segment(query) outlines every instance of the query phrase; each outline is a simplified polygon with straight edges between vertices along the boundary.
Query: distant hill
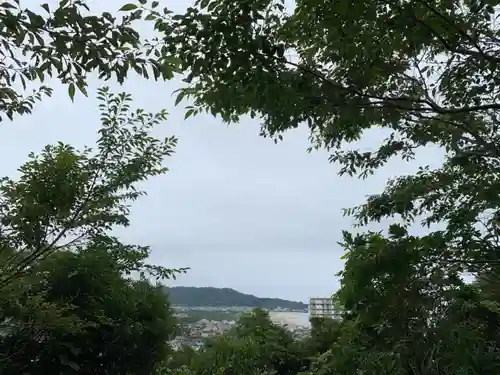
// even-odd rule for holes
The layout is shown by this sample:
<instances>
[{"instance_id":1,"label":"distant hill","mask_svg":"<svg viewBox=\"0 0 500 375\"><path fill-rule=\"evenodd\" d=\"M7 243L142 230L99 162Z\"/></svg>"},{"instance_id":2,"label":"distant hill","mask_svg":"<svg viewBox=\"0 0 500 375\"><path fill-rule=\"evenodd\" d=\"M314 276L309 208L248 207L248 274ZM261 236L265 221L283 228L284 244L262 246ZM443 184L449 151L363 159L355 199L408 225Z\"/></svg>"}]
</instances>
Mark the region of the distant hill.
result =
<instances>
[{"instance_id":1,"label":"distant hill","mask_svg":"<svg viewBox=\"0 0 500 375\"><path fill-rule=\"evenodd\" d=\"M170 302L175 305L189 306L226 307L234 306L247 307L257 307L269 309L274 309L279 307L296 310L306 309L308 305L301 302L292 301L276 298L260 298L253 295L241 293L233 289L227 288L203 287L167 287L166 290L169 295Z\"/></svg>"}]
</instances>

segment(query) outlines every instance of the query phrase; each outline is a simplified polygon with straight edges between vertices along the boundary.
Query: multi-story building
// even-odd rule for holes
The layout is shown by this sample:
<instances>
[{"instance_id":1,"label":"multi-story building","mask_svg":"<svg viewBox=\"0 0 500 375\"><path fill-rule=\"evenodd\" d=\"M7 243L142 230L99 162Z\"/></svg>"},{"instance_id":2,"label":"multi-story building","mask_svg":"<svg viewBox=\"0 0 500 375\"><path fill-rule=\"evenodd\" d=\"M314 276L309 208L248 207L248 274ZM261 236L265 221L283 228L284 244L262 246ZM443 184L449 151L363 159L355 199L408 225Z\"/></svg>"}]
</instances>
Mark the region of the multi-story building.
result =
<instances>
[{"instance_id":1,"label":"multi-story building","mask_svg":"<svg viewBox=\"0 0 500 375\"><path fill-rule=\"evenodd\" d=\"M310 298L309 307L309 317L312 318L324 317L333 318L340 318L340 312L335 308L334 303L332 298L318 297Z\"/></svg>"}]
</instances>

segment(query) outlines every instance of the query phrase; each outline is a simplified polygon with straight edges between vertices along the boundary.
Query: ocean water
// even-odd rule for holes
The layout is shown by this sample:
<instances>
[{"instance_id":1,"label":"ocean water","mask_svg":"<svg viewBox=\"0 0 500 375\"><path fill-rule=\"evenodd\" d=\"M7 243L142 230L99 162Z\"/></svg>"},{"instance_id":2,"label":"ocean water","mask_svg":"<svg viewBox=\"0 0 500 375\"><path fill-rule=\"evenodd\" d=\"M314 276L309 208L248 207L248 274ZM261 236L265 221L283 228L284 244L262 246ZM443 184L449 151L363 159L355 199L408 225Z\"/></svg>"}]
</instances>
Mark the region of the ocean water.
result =
<instances>
[{"instance_id":1,"label":"ocean water","mask_svg":"<svg viewBox=\"0 0 500 375\"><path fill-rule=\"evenodd\" d=\"M309 317L308 313L300 312L275 312L271 311L269 313L272 321L277 324L283 325L287 325L291 327L310 327Z\"/></svg>"}]
</instances>

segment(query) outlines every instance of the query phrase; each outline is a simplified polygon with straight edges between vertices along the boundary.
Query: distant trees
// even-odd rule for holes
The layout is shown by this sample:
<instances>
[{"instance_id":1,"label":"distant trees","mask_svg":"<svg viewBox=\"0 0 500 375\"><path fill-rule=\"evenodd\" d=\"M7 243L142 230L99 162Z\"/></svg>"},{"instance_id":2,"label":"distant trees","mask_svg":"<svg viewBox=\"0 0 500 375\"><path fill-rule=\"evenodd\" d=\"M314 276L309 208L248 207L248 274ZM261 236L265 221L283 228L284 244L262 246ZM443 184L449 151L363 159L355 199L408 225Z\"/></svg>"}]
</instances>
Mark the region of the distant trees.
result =
<instances>
[{"instance_id":1,"label":"distant trees","mask_svg":"<svg viewBox=\"0 0 500 375\"><path fill-rule=\"evenodd\" d=\"M233 328L217 338L207 339L205 346L197 351L187 348L183 348L179 351L172 354L157 375L175 374L180 375L208 375L213 374L242 375L304 375L319 368L323 371L329 371L324 368L324 360L328 358L333 349L338 343L341 330L345 327L343 322L326 318L313 320L311 336L302 338L295 337L291 331L284 327L273 323L266 312L260 309L256 309L240 317Z\"/></svg>"},{"instance_id":2,"label":"distant trees","mask_svg":"<svg viewBox=\"0 0 500 375\"><path fill-rule=\"evenodd\" d=\"M259 308L250 313L243 315L238 321L235 327L225 334L217 338L208 340L205 346L197 352L191 354L183 364L188 372L180 372L184 374L210 375L215 374L254 375L275 374L292 375L306 369L307 360L303 357L302 347L286 329L271 322L267 313ZM186 357L182 354L174 354L175 358ZM174 368L171 373L176 373Z\"/></svg>"},{"instance_id":3,"label":"distant trees","mask_svg":"<svg viewBox=\"0 0 500 375\"><path fill-rule=\"evenodd\" d=\"M231 306L254 307L273 309L279 307L293 309L304 309L308 306L301 302L290 301L276 298L260 298L252 295L244 294L232 289L226 288L202 287L173 287L165 289L168 294L173 304L177 304L187 306Z\"/></svg>"}]
</instances>

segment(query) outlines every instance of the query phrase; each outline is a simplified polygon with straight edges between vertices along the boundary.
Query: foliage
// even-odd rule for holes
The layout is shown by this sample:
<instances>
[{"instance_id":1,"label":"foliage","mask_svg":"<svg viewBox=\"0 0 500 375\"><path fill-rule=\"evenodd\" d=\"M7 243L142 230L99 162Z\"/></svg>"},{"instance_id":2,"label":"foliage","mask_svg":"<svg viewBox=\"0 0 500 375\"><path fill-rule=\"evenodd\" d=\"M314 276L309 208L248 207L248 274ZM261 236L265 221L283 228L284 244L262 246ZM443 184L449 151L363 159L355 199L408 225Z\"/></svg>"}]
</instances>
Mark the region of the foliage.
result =
<instances>
[{"instance_id":1,"label":"foliage","mask_svg":"<svg viewBox=\"0 0 500 375\"><path fill-rule=\"evenodd\" d=\"M104 88L99 93L102 126L96 148L85 148L82 152L62 143L46 147L40 155L31 154L28 161L19 169L20 175L16 181L5 177L0 186L0 234L0 320L1 324L0 359L2 374L43 373L88 374L150 374L170 351L168 341L178 329L162 285L152 286L147 278L166 279L186 270L175 270L148 264L149 248L145 246L127 245L110 235L110 230L117 225L127 226L130 204L145 193L138 186L139 182L166 172L163 160L172 154L177 141L173 136L160 141L150 136L151 128L167 118L165 110L156 114L130 109L131 96L127 94L114 95ZM131 275L141 276L134 282Z\"/></svg>"},{"instance_id":2,"label":"foliage","mask_svg":"<svg viewBox=\"0 0 500 375\"><path fill-rule=\"evenodd\" d=\"M308 124L316 141L334 152L332 159L344 163L347 171L365 173L380 166L396 153L410 158L415 147L431 143L472 153L475 142L485 154L493 152L487 131L480 122L493 115L496 86L478 78L492 79L496 61L495 52L496 35L491 4L487 2L453 2L431 4L421 0L402 2L360 2L353 8L351 3L341 0L332 5L316 0L299 1L292 15L287 15L282 1L199 1L184 14L173 17L173 21L160 19L155 27L166 36L164 41L183 61L183 68L190 70L191 87L181 91L180 96L191 95L195 101L195 111L206 107L227 121L237 121L242 114L263 115L265 134L275 135L304 123ZM343 152L335 149L343 142L351 142L359 138L365 130L375 126L395 131L378 151L373 153Z\"/></svg>"},{"instance_id":3,"label":"foliage","mask_svg":"<svg viewBox=\"0 0 500 375\"><path fill-rule=\"evenodd\" d=\"M39 282L32 284L31 293L35 295L43 294L43 302L61 308L63 319L71 319L76 323L72 326L64 325L48 326L35 318L36 311L11 317L11 322L16 324L0 342L3 374L40 373L91 374L148 374L169 352L168 341L175 331L175 322L161 286L152 286L146 281L132 281L122 276L122 265L118 262L114 253L109 251L105 243L95 242L78 252L60 251L45 259L38 270Z\"/></svg>"},{"instance_id":4,"label":"foliage","mask_svg":"<svg viewBox=\"0 0 500 375\"><path fill-rule=\"evenodd\" d=\"M87 2L83 0L61 0L53 7L48 4L43 4L40 9L23 8L19 0L7 0L0 3L0 113L12 119L14 114L30 114L37 100L52 93L52 89L44 85L37 87L37 82L43 83L47 77L54 77L67 86L69 95L73 100L76 89L87 95L86 85L87 74L93 72L98 73L99 77L108 80L114 75L119 84L123 82L130 69L147 78L151 75L156 79L170 79L179 68L176 60L168 56L165 48L162 54L151 46L146 48L140 35L133 27L133 22L142 16L136 12L119 20L108 12L97 14L91 11ZM25 95L31 88L35 88L31 94Z\"/></svg>"},{"instance_id":5,"label":"foliage","mask_svg":"<svg viewBox=\"0 0 500 375\"><path fill-rule=\"evenodd\" d=\"M183 345L182 347L178 349L171 353L171 354L167 359L165 364L165 368L168 369L178 370L183 368L183 366L187 367L191 366L193 360L197 357L197 353L194 349L187 345Z\"/></svg>"},{"instance_id":6,"label":"foliage","mask_svg":"<svg viewBox=\"0 0 500 375\"><path fill-rule=\"evenodd\" d=\"M241 293L235 290L228 288L200 287L169 287L166 290L173 305L192 306L198 307L203 306L228 307L234 306L271 309L275 309L279 307L284 308L302 310L307 308L307 304L300 302L290 301L277 298L262 298L247 294Z\"/></svg>"},{"instance_id":7,"label":"foliage","mask_svg":"<svg viewBox=\"0 0 500 375\"><path fill-rule=\"evenodd\" d=\"M129 204L145 193L136 184L150 177L165 173L167 169L162 166L163 159L172 153L177 141L175 137L158 140L150 136L149 132L153 126L166 119L166 111L153 114L139 110L133 112L130 108L131 95L125 94L115 95L104 88L99 93L102 126L96 148L86 148L80 152L69 145L61 143L54 146L47 146L40 155L30 154L30 159L18 170L22 173L16 181L5 177L0 185L0 215L1 219L0 242L1 271L0 276L0 290L22 275L30 272L32 266L55 250L79 248L90 241L106 241L110 251L129 254L125 266L127 272L136 271L149 272L158 277L168 277L173 275L172 271L161 267L147 266L140 262L150 252L147 247L123 245L105 234L116 225L128 226Z\"/></svg>"},{"instance_id":8,"label":"foliage","mask_svg":"<svg viewBox=\"0 0 500 375\"><path fill-rule=\"evenodd\" d=\"M292 13L287 12L282 1L230 1L200 0L184 13L168 19L156 16L155 28L170 51L182 60L184 69L188 70L187 87L180 90L178 100L193 99L193 105L187 108L186 117L206 110L228 122L236 122L244 115L262 117L262 134L279 139L285 131L303 125L310 128L311 148L321 147L331 151L330 161L340 164L340 173L366 178L393 158L413 159L418 148L437 145L446 153L444 163L437 168L422 166L418 172L389 181L384 191L369 198L365 204L345 211L356 218L360 227L387 219L391 224L386 232L344 232L345 263L338 297L346 311L338 339L331 349L318 358L314 372L325 374L493 374L499 371L500 353L498 337L498 300L492 280L499 267L499 199L499 86L496 77L500 68L499 51L500 30L496 23L498 4L492 1L432 1L423 0L366 2L310 0L298 0ZM348 147L368 134L368 129L381 129L387 137L372 152ZM464 273L488 280L488 285L470 285L463 280Z\"/></svg>"},{"instance_id":9,"label":"foliage","mask_svg":"<svg viewBox=\"0 0 500 375\"><path fill-rule=\"evenodd\" d=\"M326 148L331 154L330 161L340 164L340 173L366 178L393 158L413 159L417 149L434 144L447 153L441 167L422 166L416 174L391 179L382 193L370 197L365 204L345 212L354 216L362 230L353 234L345 230L341 244L346 251L338 300L344 308L343 322L315 326L309 347L299 346L287 332L272 325L262 310L241 319L234 330L210 343L180 369L187 374L296 374L303 371L320 375L389 374L393 375L498 374L500 361L500 295L498 291L500 203L498 199L500 162L498 116L500 30L496 24L498 4L492 1L432 1L422 0L365 2L310 0L298 0L292 13L287 12L282 1L257 1L199 0L182 15L156 11L159 2L124 5L125 23L142 16L152 21L158 37L143 45L162 56L176 56L187 73L187 86L179 91L177 103L188 97L194 102L187 108L186 117L206 110L228 122L236 122L245 115L262 117L262 135L280 139L285 131L305 124L310 130L311 148ZM48 249L39 232L20 210L23 202L33 198L28 194L22 201L8 200L5 226L10 233L1 250L7 256L20 255L29 260L32 268L42 265L31 261L31 253L38 259L38 250L28 241L36 240L40 249ZM372 151L345 148L368 134L369 129L381 129L388 136ZM77 223L87 237L95 238L94 228L103 228L97 207ZM19 288L9 281L25 270L23 261L6 267L5 291ZM67 214L58 214L45 228L73 228ZM387 231L373 232L362 227L386 219L391 223ZM114 210L106 225L119 224L122 212ZM11 182L5 182L4 197L17 196ZM475 277L475 283L464 282L464 272ZM26 186L32 186L41 175L34 175ZM75 172L75 180L90 181ZM44 213L50 206L39 205ZM44 191L67 191L50 188Z\"/></svg>"},{"instance_id":10,"label":"foliage","mask_svg":"<svg viewBox=\"0 0 500 375\"><path fill-rule=\"evenodd\" d=\"M289 374L297 374L303 367L305 362L301 356L301 346L286 329L271 322L267 313L260 309L255 309L253 312L243 315L237 322L234 328L225 334L214 339L208 340L204 347L194 354L192 353L188 360L182 363L187 370L187 374L205 375L214 374L254 375Z\"/></svg>"},{"instance_id":11,"label":"foliage","mask_svg":"<svg viewBox=\"0 0 500 375\"><path fill-rule=\"evenodd\" d=\"M337 341L341 331L341 323L338 319L322 318L312 318L310 322L311 324L311 334L308 340L307 346L310 351L310 355L311 357L320 355L326 352L331 348L332 344Z\"/></svg>"}]
</instances>

